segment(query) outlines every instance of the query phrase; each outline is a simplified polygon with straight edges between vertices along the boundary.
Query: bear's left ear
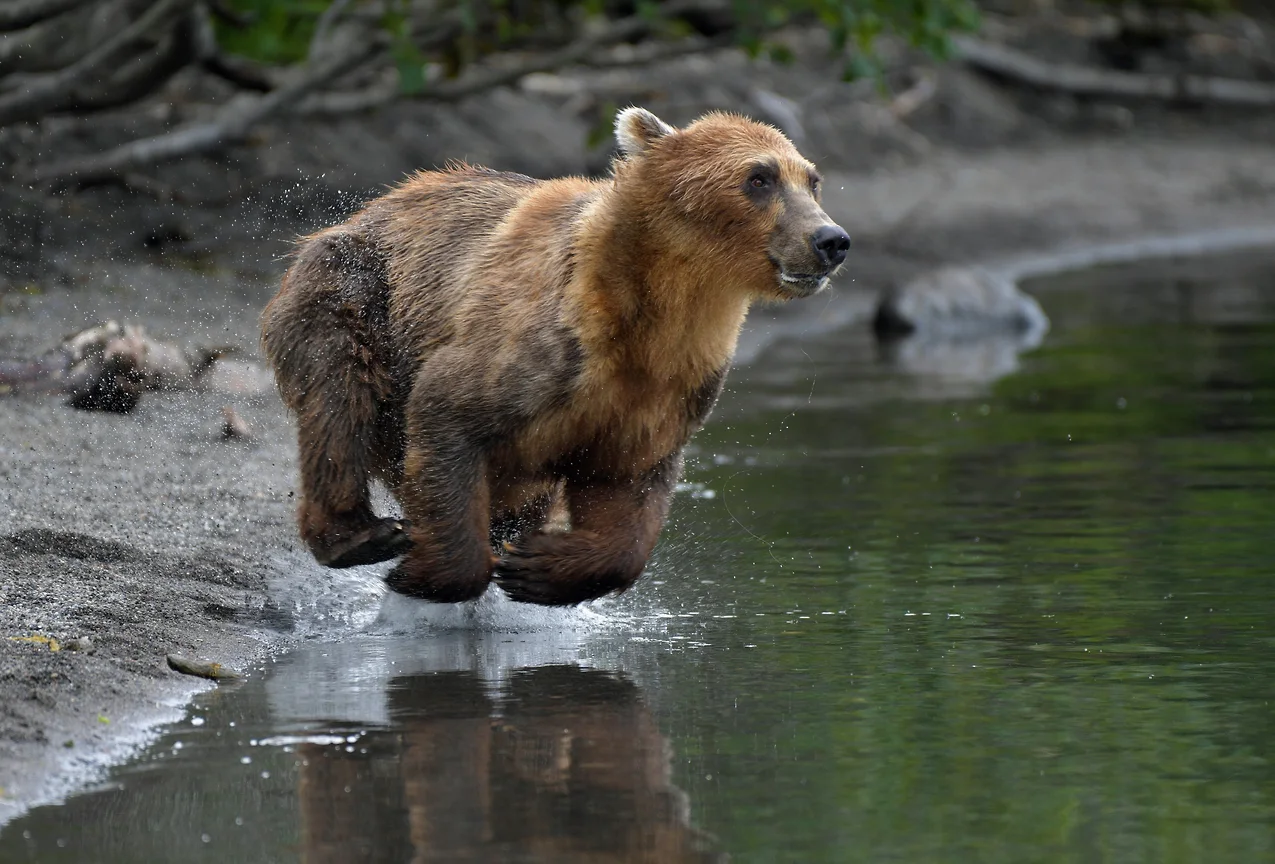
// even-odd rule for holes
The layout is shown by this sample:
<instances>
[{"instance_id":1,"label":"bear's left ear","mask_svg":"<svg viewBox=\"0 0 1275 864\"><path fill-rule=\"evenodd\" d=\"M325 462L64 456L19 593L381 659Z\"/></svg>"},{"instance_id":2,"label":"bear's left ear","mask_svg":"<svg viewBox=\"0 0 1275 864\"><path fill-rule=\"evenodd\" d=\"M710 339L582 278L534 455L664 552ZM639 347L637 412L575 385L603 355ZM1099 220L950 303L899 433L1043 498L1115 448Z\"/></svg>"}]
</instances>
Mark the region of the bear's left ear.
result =
<instances>
[{"instance_id":1,"label":"bear's left ear","mask_svg":"<svg viewBox=\"0 0 1275 864\"><path fill-rule=\"evenodd\" d=\"M631 107L623 110L616 116L615 135L621 152L627 159L642 154L657 140L677 131L648 110L637 107Z\"/></svg>"}]
</instances>

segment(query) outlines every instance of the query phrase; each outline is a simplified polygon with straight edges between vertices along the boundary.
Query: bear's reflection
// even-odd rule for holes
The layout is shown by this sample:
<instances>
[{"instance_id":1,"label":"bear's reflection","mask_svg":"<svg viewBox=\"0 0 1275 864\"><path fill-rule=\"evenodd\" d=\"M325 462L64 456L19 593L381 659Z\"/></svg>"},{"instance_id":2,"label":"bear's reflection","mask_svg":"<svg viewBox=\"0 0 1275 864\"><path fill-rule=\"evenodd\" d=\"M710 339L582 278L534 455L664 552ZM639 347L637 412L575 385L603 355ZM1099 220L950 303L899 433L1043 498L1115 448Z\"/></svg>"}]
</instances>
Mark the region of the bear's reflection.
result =
<instances>
[{"instance_id":1,"label":"bear's reflection","mask_svg":"<svg viewBox=\"0 0 1275 864\"><path fill-rule=\"evenodd\" d=\"M697 862L722 860L690 824L686 795L671 785L670 752L636 686L624 676L572 666L548 666L517 672L498 696L490 693L482 678L466 672L443 672L395 678L388 689L395 731L366 734L352 749L306 745L302 748L300 774L303 860L311 864L396 861Z\"/></svg>"}]
</instances>

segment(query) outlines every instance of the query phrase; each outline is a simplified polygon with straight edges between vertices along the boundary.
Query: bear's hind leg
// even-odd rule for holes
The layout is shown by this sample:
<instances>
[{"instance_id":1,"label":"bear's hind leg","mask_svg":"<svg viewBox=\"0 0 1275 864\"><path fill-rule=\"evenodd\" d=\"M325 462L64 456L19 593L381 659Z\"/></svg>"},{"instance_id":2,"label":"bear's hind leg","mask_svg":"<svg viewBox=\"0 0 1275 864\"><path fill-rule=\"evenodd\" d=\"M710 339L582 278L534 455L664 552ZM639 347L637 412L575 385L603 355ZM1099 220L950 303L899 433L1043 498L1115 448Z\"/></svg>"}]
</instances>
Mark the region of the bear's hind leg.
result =
<instances>
[{"instance_id":1,"label":"bear's hind leg","mask_svg":"<svg viewBox=\"0 0 1275 864\"><path fill-rule=\"evenodd\" d=\"M321 399L300 414L298 435L301 467L301 499L297 516L300 530L316 561L327 567L342 568L378 563L403 555L411 545L407 520L376 517L369 499L369 484L373 473L380 473L381 467L371 440L377 419L376 402L357 385L349 390L333 392L339 405L324 405Z\"/></svg>"},{"instance_id":2,"label":"bear's hind leg","mask_svg":"<svg viewBox=\"0 0 1275 864\"><path fill-rule=\"evenodd\" d=\"M661 532L671 501L671 494L681 467L681 454L674 454L661 462L645 476L629 482L601 484L569 483L567 489L572 530L553 533L543 531L525 536L508 547L496 566L495 582L515 601L544 605L573 605L627 589L641 574Z\"/></svg>"},{"instance_id":3,"label":"bear's hind leg","mask_svg":"<svg viewBox=\"0 0 1275 864\"><path fill-rule=\"evenodd\" d=\"M411 543L403 520L377 518L370 505L368 484L373 475L392 471L400 452L387 446L387 439L401 437L393 383L384 349L387 330L386 289L376 257L356 235L334 232L314 238L299 253L279 292L263 313L263 344L284 400L297 416L300 471L299 531L318 563L339 568L380 562L402 555Z\"/></svg>"}]
</instances>

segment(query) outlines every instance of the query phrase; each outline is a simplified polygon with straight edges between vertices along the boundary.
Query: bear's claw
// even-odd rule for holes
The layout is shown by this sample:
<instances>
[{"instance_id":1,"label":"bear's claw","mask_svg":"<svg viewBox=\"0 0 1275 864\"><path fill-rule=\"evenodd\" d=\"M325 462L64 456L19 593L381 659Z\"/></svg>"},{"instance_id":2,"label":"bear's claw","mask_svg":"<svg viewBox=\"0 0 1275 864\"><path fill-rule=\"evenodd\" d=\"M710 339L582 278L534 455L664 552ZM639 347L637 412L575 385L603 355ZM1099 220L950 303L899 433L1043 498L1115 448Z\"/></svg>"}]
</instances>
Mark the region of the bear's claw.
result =
<instances>
[{"instance_id":1,"label":"bear's claw","mask_svg":"<svg viewBox=\"0 0 1275 864\"><path fill-rule=\"evenodd\" d=\"M411 524L406 520L383 518L346 538L336 542L321 550L315 550L315 557L318 562L328 567L340 569L383 562L401 556L411 548L412 542L408 533Z\"/></svg>"},{"instance_id":2,"label":"bear's claw","mask_svg":"<svg viewBox=\"0 0 1275 864\"><path fill-rule=\"evenodd\" d=\"M620 580L610 573L579 572L579 563L553 551L562 552L571 542L569 535L541 534L531 536L516 544L506 544L505 553L496 563L492 579L515 602L549 606L574 605L602 597L627 586L628 582Z\"/></svg>"}]
</instances>

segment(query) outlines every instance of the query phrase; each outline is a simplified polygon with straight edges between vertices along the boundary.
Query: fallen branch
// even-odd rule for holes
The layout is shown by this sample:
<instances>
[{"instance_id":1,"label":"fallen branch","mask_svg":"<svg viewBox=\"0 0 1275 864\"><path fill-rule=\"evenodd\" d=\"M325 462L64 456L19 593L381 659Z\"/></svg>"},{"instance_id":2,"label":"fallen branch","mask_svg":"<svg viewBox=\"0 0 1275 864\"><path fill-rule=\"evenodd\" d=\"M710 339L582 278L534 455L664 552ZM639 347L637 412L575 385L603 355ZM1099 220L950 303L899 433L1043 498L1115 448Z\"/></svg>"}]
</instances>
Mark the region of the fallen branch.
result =
<instances>
[{"instance_id":1,"label":"fallen branch","mask_svg":"<svg viewBox=\"0 0 1275 864\"><path fill-rule=\"evenodd\" d=\"M22 89L0 96L0 126L37 118L48 112L65 108L75 97L75 91L82 86L95 82L109 67L120 62L123 51L139 39L176 18L193 0L159 0L123 31L67 68L47 75L33 76Z\"/></svg>"},{"instance_id":2,"label":"fallen branch","mask_svg":"<svg viewBox=\"0 0 1275 864\"><path fill-rule=\"evenodd\" d=\"M0 92L11 92L17 89L24 75L55 72L75 62L87 52L89 41L86 34L73 27L64 26L61 20L49 20L19 31L4 33L0 38ZM67 17L85 17L72 12Z\"/></svg>"},{"instance_id":3,"label":"fallen branch","mask_svg":"<svg viewBox=\"0 0 1275 864\"><path fill-rule=\"evenodd\" d=\"M930 74L922 73L914 84L906 90L894 97L888 105L889 112L898 120L903 120L910 116L930 101L937 91L936 77Z\"/></svg>"},{"instance_id":4,"label":"fallen branch","mask_svg":"<svg viewBox=\"0 0 1275 864\"><path fill-rule=\"evenodd\" d=\"M419 97L441 101L455 101L478 92L513 83L530 74L553 70L581 60L597 49L641 35L651 27L650 21L640 16L633 16L615 21L596 32L573 42L556 51L535 55L515 64L501 68L489 68L459 79L439 82L425 90Z\"/></svg>"},{"instance_id":5,"label":"fallen branch","mask_svg":"<svg viewBox=\"0 0 1275 864\"><path fill-rule=\"evenodd\" d=\"M953 37L955 58L984 71L1044 89L1055 90L1086 96L1149 98L1170 101L1189 101L1265 107L1275 106L1275 84L1186 74L1174 76L1118 72L1071 64L1053 63L1036 59L1017 49L968 37Z\"/></svg>"},{"instance_id":6,"label":"fallen branch","mask_svg":"<svg viewBox=\"0 0 1275 864\"><path fill-rule=\"evenodd\" d=\"M684 37L676 42L655 42L623 47L634 49L620 55L600 53L580 59L578 65L594 68L621 68L647 65L659 61L726 48L736 44L734 35L727 33L708 37L690 36Z\"/></svg>"},{"instance_id":7,"label":"fallen branch","mask_svg":"<svg viewBox=\"0 0 1275 864\"><path fill-rule=\"evenodd\" d=\"M392 100L398 94L382 80L368 89L345 95L329 94L307 101L310 94L375 57L385 47L385 37L381 33L354 41L359 47L343 55L317 57L290 83L278 87L259 97L241 95L224 107L213 121L183 127L164 134L127 143L105 153L31 167L17 177L30 185L74 179L82 183L102 182L143 166L215 151L226 145L244 140L253 127L270 116L304 110L308 113L334 113L369 109ZM645 34L662 21L694 12L721 8L721 0L675 0L660 7L660 20L636 15L603 24L593 32L554 51L533 55L513 64L480 69L464 78L430 84L418 98L437 101L453 101L520 80L531 74L590 60L600 49ZM110 46L120 42L130 33L142 32L143 18L153 25L162 11L171 12L195 0L161 0ZM90 60L99 65L105 47L72 68L79 76ZM4 121L4 99L0 98L0 126ZM208 40L197 35L196 42L207 46Z\"/></svg>"},{"instance_id":8,"label":"fallen branch","mask_svg":"<svg viewBox=\"0 0 1275 864\"><path fill-rule=\"evenodd\" d=\"M479 69L459 79L431 83L412 97L421 101L456 101L476 93L515 83L534 74L556 70L574 64L599 67L637 65L726 45L732 40L727 36L704 39L686 38L685 43L662 44L655 48L635 51L633 56L621 59L598 54L600 50L642 35L651 29L653 22L646 17L632 16L611 23L553 52L533 55L520 62L500 67ZM360 90L337 93L320 93L310 96L297 108L297 113L312 115L353 113L371 110L388 104L400 95L396 77L387 77ZM717 9L721 4L706 2L667 3L661 10L667 18L702 9Z\"/></svg>"},{"instance_id":9,"label":"fallen branch","mask_svg":"<svg viewBox=\"0 0 1275 864\"><path fill-rule=\"evenodd\" d=\"M549 71L582 61L598 49L622 42L647 33L656 24L694 12L718 10L723 4L711 0L675 0L658 7L659 19L655 20L642 15L635 15L607 23L595 31L555 51L535 55L519 63L502 68L492 68L457 80L441 82L420 94L420 98L443 101L454 101L479 92L515 82L530 74Z\"/></svg>"},{"instance_id":10,"label":"fallen branch","mask_svg":"<svg viewBox=\"0 0 1275 864\"><path fill-rule=\"evenodd\" d=\"M252 128L268 117L288 111L306 95L368 61L383 49L383 43L376 39L366 39L355 51L323 60L289 83L262 96L240 96L225 106L213 121L184 127L162 135L132 141L99 155L67 160L39 167L25 174L22 179L31 184L74 178L82 182L102 181L128 170L188 156L212 152L228 144L244 140Z\"/></svg>"},{"instance_id":11,"label":"fallen branch","mask_svg":"<svg viewBox=\"0 0 1275 864\"><path fill-rule=\"evenodd\" d=\"M343 15L351 0L333 0L330 4L320 15L315 26L307 52L307 59L314 60L326 44L331 32L339 18Z\"/></svg>"},{"instance_id":12,"label":"fallen branch","mask_svg":"<svg viewBox=\"0 0 1275 864\"><path fill-rule=\"evenodd\" d=\"M63 104L48 113L72 111L83 113L107 109L131 103L155 91L188 64L191 52L191 28L182 23L166 35L151 53L128 59L111 75L99 83L72 90Z\"/></svg>"},{"instance_id":13,"label":"fallen branch","mask_svg":"<svg viewBox=\"0 0 1275 864\"><path fill-rule=\"evenodd\" d=\"M293 109L293 113L308 116L337 115L355 113L372 110L388 104L400 95L400 85L398 69L388 68L381 71L374 82L362 88L355 90L318 92L310 94Z\"/></svg>"},{"instance_id":14,"label":"fallen branch","mask_svg":"<svg viewBox=\"0 0 1275 864\"><path fill-rule=\"evenodd\" d=\"M0 7L0 31L11 31L23 29L62 14L85 4L88 0L11 0Z\"/></svg>"}]
</instances>

